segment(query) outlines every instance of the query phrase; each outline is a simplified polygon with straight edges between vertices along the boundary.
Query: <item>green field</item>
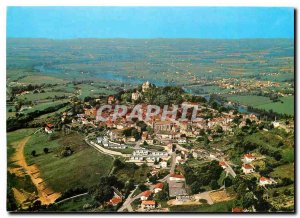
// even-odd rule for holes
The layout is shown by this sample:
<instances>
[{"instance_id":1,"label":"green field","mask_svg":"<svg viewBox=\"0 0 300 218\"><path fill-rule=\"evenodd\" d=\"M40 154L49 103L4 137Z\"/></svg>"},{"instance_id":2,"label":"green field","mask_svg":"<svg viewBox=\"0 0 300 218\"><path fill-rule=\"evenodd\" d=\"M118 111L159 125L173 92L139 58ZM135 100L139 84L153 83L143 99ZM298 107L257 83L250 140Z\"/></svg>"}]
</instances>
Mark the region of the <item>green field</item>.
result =
<instances>
[{"instance_id":1,"label":"green field","mask_svg":"<svg viewBox=\"0 0 300 218\"><path fill-rule=\"evenodd\" d=\"M242 104L242 105L251 106L255 108L267 110L267 111L272 110L275 112L283 114L294 115L294 96L288 96L279 98L279 102L275 102L271 101L268 97L261 96L247 95L235 95L237 96L232 96L228 97L228 100ZM283 103L281 103L282 100Z\"/></svg>"},{"instance_id":2,"label":"green field","mask_svg":"<svg viewBox=\"0 0 300 218\"><path fill-rule=\"evenodd\" d=\"M267 110L272 110L275 112L283 114L294 115L294 96L288 96L284 97L278 99L281 101L283 101L283 103L279 102L275 102L259 105L258 104L257 108Z\"/></svg>"},{"instance_id":3,"label":"green field","mask_svg":"<svg viewBox=\"0 0 300 218\"><path fill-rule=\"evenodd\" d=\"M232 208L234 204L234 201L228 201L226 202L222 202L211 205L206 204L208 205L190 206L174 206L170 207L170 211L173 212L231 212Z\"/></svg>"},{"instance_id":4,"label":"green field","mask_svg":"<svg viewBox=\"0 0 300 218\"><path fill-rule=\"evenodd\" d=\"M254 106L252 107L258 106L264 104L272 103L272 101L267 97L262 96L246 95L234 95L236 96L232 96L228 97L228 100L240 103L240 104L250 106Z\"/></svg>"},{"instance_id":5,"label":"green field","mask_svg":"<svg viewBox=\"0 0 300 218\"><path fill-rule=\"evenodd\" d=\"M50 99L58 97L68 96L72 94L73 93L57 92L48 92L48 91L44 93L31 93L24 95L18 97L18 99L23 99L24 101L24 99L32 101L40 101L46 99Z\"/></svg>"},{"instance_id":6,"label":"green field","mask_svg":"<svg viewBox=\"0 0 300 218\"><path fill-rule=\"evenodd\" d=\"M113 159L109 156L102 154L85 144L81 136L75 133L53 140L49 139L49 136L43 133L38 133L32 136L25 147L25 151L26 161L30 164L37 164L39 168L42 178L56 191L62 192L73 187L83 186L88 187L96 184L100 177L108 174L111 169ZM64 147L69 145L74 153L68 157L62 157L60 154ZM46 147L49 149L50 153L46 154L42 150ZM34 157L30 153L35 150L38 156Z\"/></svg>"},{"instance_id":7,"label":"green field","mask_svg":"<svg viewBox=\"0 0 300 218\"><path fill-rule=\"evenodd\" d=\"M294 160L294 148L289 148L291 149L287 149L283 150L283 159L288 162L293 162Z\"/></svg>"},{"instance_id":8,"label":"green field","mask_svg":"<svg viewBox=\"0 0 300 218\"><path fill-rule=\"evenodd\" d=\"M15 143L27 136L28 136L35 132L36 129L34 128L30 128L26 129L20 129L15 131L9 132L7 134L7 158L9 159L13 154L15 150L12 146L13 146L13 143ZM10 163L9 161L8 164Z\"/></svg>"},{"instance_id":9,"label":"green field","mask_svg":"<svg viewBox=\"0 0 300 218\"><path fill-rule=\"evenodd\" d=\"M282 165L272 170L274 171L270 173L270 176L274 177L285 178L289 178L294 181L294 163L290 163L288 164Z\"/></svg>"},{"instance_id":10,"label":"green field","mask_svg":"<svg viewBox=\"0 0 300 218\"><path fill-rule=\"evenodd\" d=\"M246 136L245 138L245 142L257 144L255 145L260 146L274 152L279 150L282 155L283 160L290 162L294 161L294 142L293 133L284 133L283 131L276 129L274 129L268 132L258 132L251 135ZM283 142L284 146L280 147L278 146L279 142Z\"/></svg>"},{"instance_id":11,"label":"green field","mask_svg":"<svg viewBox=\"0 0 300 218\"><path fill-rule=\"evenodd\" d=\"M38 110L43 110L49 107L51 107L59 105L63 103L69 102L68 101L68 99L62 99L64 100L51 101L43 103L40 103L36 105L32 106L32 108L30 109L24 110L24 113L28 113Z\"/></svg>"},{"instance_id":12,"label":"green field","mask_svg":"<svg viewBox=\"0 0 300 218\"><path fill-rule=\"evenodd\" d=\"M31 178L27 175L20 177L12 173L11 174L9 170L7 172L7 187L8 195L10 195L12 199L14 199L12 192L12 188L23 191L23 193L32 193L37 191L31 180ZM10 158L12 158L14 154L15 150L14 145L16 143L25 137L34 133L36 129L30 128L32 129L22 129L7 133L7 165L8 169L13 168L20 167L16 163L11 161ZM10 203L14 202L16 200L13 200Z\"/></svg>"},{"instance_id":13,"label":"green field","mask_svg":"<svg viewBox=\"0 0 300 218\"><path fill-rule=\"evenodd\" d=\"M93 203L93 199L88 194L87 196L83 196L60 203L56 205L52 205L50 209L49 207L49 211L58 211L75 212L88 211L83 207L85 206Z\"/></svg>"},{"instance_id":14,"label":"green field","mask_svg":"<svg viewBox=\"0 0 300 218\"><path fill-rule=\"evenodd\" d=\"M85 84L81 84L76 86L79 91L79 98L83 99L88 96L91 97L98 97L100 95L111 95L116 93L111 87L109 88L100 87L96 85Z\"/></svg>"},{"instance_id":15,"label":"green field","mask_svg":"<svg viewBox=\"0 0 300 218\"><path fill-rule=\"evenodd\" d=\"M64 83L65 81L59 78L50 76L40 75L29 75L19 80L18 82L30 84L40 84L44 83L51 84L55 84Z\"/></svg>"}]
</instances>

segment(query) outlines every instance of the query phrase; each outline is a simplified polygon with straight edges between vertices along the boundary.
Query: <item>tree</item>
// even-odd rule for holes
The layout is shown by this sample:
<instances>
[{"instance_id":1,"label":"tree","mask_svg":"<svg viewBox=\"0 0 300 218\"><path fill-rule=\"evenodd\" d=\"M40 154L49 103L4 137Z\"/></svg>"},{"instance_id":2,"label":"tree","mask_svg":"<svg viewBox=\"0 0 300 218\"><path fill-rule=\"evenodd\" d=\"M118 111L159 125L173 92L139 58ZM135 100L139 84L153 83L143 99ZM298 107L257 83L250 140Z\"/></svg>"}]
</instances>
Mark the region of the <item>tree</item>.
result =
<instances>
[{"instance_id":1,"label":"tree","mask_svg":"<svg viewBox=\"0 0 300 218\"><path fill-rule=\"evenodd\" d=\"M72 152L71 148L67 146L61 153L62 156L65 157L69 156L73 153Z\"/></svg>"},{"instance_id":2,"label":"tree","mask_svg":"<svg viewBox=\"0 0 300 218\"><path fill-rule=\"evenodd\" d=\"M97 201L98 203L103 204L105 202L106 202L113 197L114 193L112 187L108 185L107 185L97 188L93 194L93 199Z\"/></svg>"},{"instance_id":3,"label":"tree","mask_svg":"<svg viewBox=\"0 0 300 218\"><path fill-rule=\"evenodd\" d=\"M199 202L202 204L207 204L207 200L205 199L199 199Z\"/></svg>"},{"instance_id":4,"label":"tree","mask_svg":"<svg viewBox=\"0 0 300 218\"><path fill-rule=\"evenodd\" d=\"M163 187L162 191L158 192L155 197L156 200L160 201L164 201L168 200L169 196L169 194L168 189L169 191L168 184L166 183L164 183L164 187Z\"/></svg>"},{"instance_id":5,"label":"tree","mask_svg":"<svg viewBox=\"0 0 300 218\"><path fill-rule=\"evenodd\" d=\"M218 108L218 103L214 101L212 104L211 104L213 109L217 110Z\"/></svg>"},{"instance_id":6,"label":"tree","mask_svg":"<svg viewBox=\"0 0 300 218\"><path fill-rule=\"evenodd\" d=\"M242 204L243 208L248 208L255 204L256 200L255 202L255 197L253 193L254 192L247 192L242 198Z\"/></svg>"},{"instance_id":7,"label":"tree","mask_svg":"<svg viewBox=\"0 0 300 218\"><path fill-rule=\"evenodd\" d=\"M246 125L251 125L252 123L250 119L248 117L246 120Z\"/></svg>"},{"instance_id":8,"label":"tree","mask_svg":"<svg viewBox=\"0 0 300 218\"><path fill-rule=\"evenodd\" d=\"M202 187L201 189L202 184L198 181L194 181L190 186L191 190L193 194L197 194L202 191Z\"/></svg>"},{"instance_id":9,"label":"tree","mask_svg":"<svg viewBox=\"0 0 300 218\"><path fill-rule=\"evenodd\" d=\"M124 102L130 102L131 100L131 93L125 93L121 95L121 100Z\"/></svg>"},{"instance_id":10,"label":"tree","mask_svg":"<svg viewBox=\"0 0 300 218\"><path fill-rule=\"evenodd\" d=\"M35 157L36 155L36 151L34 149L31 153L31 155Z\"/></svg>"},{"instance_id":11,"label":"tree","mask_svg":"<svg viewBox=\"0 0 300 218\"><path fill-rule=\"evenodd\" d=\"M29 210L34 211L36 211L40 209L42 205L40 200L36 200L36 201L32 203L32 206L31 204Z\"/></svg>"},{"instance_id":12,"label":"tree","mask_svg":"<svg viewBox=\"0 0 300 218\"><path fill-rule=\"evenodd\" d=\"M49 153L49 149L47 147L43 149L43 150L45 154Z\"/></svg>"},{"instance_id":13,"label":"tree","mask_svg":"<svg viewBox=\"0 0 300 218\"><path fill-rule=\"evenodd\" d=\"M284 146L284 144L281 140L278 144L278 147L280 147Z\"/></svg>"},{"instance_id":14,"label":"tree","mask_svg":"<svg viewBox=\"0 0 300 218\"><path fill-rule=\"evenodd\" d=\"M274 151L273 157L274 157L276 161L280 161L282 157L281 153L279 152L281 151L276 151L275 153Z\"/></svg>"},{"instance_id":15,"label":"tree","mask_svg":"<svg viewBox=\"0 0 300 218\"><path fill-rule=\"evenodd\" d=\"M151 176L149 179L149 181L153 184L157 182L157 176L153 175L155 176Z\"/></svg>"},{"instance_id":16,"label":"tree","mask_svg":"<svg viewBox=\"0 0 300 218\"><path fill-rule=\"evenodd\" d=\"M113 164L116 169L120 169L124 167L126 165L119 159L115 159Z\"/></svg>"},{"instance_id":17,"label":"tree","mask_svg":"<svg viewBox=\"0 0 300 218\"><path fill-rule=\"evenodd\" d=\"M147 190L148 189L147 186L141 183L141 184L138 185L138 187L142 192Z\"/></svg>"},{"instance_id":18,"label":"tree","mask_svg":"<svg viewBox=\"0 0 300 218\"><path fill-rule=\"evenodd\" d=\"M217 126L216 131L218 133L223 133L223 130L221 126Z\"/></svg>"},{"instance_id":19,"label":"tree","mask_svg":"<svg viewBox=\"0 0 300 218\"><path fill-rule=\"evenodd\" d=\"M127 196L131 193L129 192L135 188L134 181L135 180L131 179L125 183L125 186L124 191L126 196Z\"/></svg>"},{"instance_id":20,"label":"tree","mask_svg":"<svg viewBox=\"0 0 300 218\"><path fill-rule=\"evenodd\" d=\"M232 186L233 182L232 184L232 179L228 177L226 177L223 182L224 185L225 183L225 187L229 187Z\"/></svg>"},{"instance_id":21,"label":"tree","mask_svg":"<svg viewBox=\"0 0 300 218\"><path fill-rule=\"evenodd\" d=\"M215 190L221 187L219 185L217 181L217 180L213 179L212 181L211 179L210 185L211 189Z\"/></svg>"},{"instance_id":22,"label":"tree","mask_svg":"<svg viewBox=\"0 0 300 218\"><path fill-rule=\"evenodd\" d=\"M204 145L206 148L209 144L209 141L207 136L204 136Z\"/></svg>"}]
</instances>

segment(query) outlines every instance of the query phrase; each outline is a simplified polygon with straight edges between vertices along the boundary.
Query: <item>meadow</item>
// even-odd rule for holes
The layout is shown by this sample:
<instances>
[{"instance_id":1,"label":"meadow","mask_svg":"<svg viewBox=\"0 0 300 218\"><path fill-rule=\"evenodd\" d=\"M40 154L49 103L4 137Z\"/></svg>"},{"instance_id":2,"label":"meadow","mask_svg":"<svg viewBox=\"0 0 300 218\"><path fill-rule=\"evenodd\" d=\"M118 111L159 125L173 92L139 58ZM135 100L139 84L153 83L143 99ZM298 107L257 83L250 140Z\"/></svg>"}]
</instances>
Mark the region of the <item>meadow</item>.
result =
<instances>
[{"instance_id":1,"label":"meadow","mask_svg":"<svg viewBox=\"0 0 300 218\"><path fill-rule=\"evenodd\" d=\"M52 188L56 191L62 192L68 189L76 187L89 187L96 184L101 176L107 175L110 171L112 167L112 163L113 159L109 156L102 154L85 144L81 136L76 133L64 136L63 141L60 137L53 139L44 133L37 133L31 137L25 147L25 152L26 161L30 164L36 164L40 171L41 176L49 185ZM72 156L62 157L61 153L67 145L69 146L73 152ZM43 148L49 148L49 153L44 153ZM34 149L36 152L36 156L32 156L31 153Z\"/></svg>"},{"instance_id":2,"label":"meadow","mask_svg":"<svg viewBox=\"0 0 300 218\"><path fill-rule=\"evenodd\" d=\"M291 163L283 165L277 167L272 170L274 171L270 173L270 176L274 177L283 178L288 178L294 181L295 177L293 176L295 175L294 168L294 163Z\"/></svg>"},{"instance_id":3,"label":"meadow","mask_svg":"<svg viewBox=\"0 0 300 218\"><path fill-rule=\"evenodd\" d=\"M198 206L186 206L182 205L174 206L170 207L170 211L173 212L231 212L231 210L234 204L234 201L228 201L224 202L216 203L212 205L210 205L206 204Z\"/></svg>"},{"instance_id":4,"label":"meadow","mask_svg":"<svg viewBox=\"0 0 300 218\"><path fill-rule=\"evenodd\" d=\"M13 147L13 144L18 142L20 140L27 136L28 136L34 133L37 130L34 128L30 128L26 129L20 129L15 131L9 132L7 134L7 152L8 166L12 163L9 160L13 154L14 154L15 150Z\"/></svg>"},{"instance_id":5,"label":"meadow","mask_svg":"<svg viewBox=\"0 0 300 218\"><path fill-rule=\"evenodd\" d=\"M277 113L283 114L294 115L294 96L290 96L280 97L278 102L274 102L267 97L262 96L250 95L236 95L228 97L228 100L235 102L237 102L243 105L250 106L255 107L253 108L263 109L267 111L272 110Z\"/></svg>"}]
</instances>

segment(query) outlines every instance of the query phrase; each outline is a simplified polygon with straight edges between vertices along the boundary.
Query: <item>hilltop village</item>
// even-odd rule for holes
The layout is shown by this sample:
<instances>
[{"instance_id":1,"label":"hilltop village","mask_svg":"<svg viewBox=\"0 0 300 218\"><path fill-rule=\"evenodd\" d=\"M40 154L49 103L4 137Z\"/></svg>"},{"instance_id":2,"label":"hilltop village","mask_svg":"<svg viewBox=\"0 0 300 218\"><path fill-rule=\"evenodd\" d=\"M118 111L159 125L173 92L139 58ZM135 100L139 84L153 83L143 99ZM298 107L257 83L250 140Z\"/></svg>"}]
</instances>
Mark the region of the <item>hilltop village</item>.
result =
<instances>
[{"instance_id":1,"label":"hilltop village","mask_svg":"<svg viewBox=\"0 0 300 218\"><path fill-rule=\"evenodd\" d=\"M158 212L177 211L206 206L219 206L223 204L233 212L249 212L279 210L287 210L293 203L291 187L293 181L278 174L277 168L289 164L285 157L285 150L289 145L282 139L283 135L293 134L293 121L289 119L269 119L253 113L241 113L235 108L226 107L218 103L212 98L208 100L200 96L195 96L185 93L180 87L157 87L147 81L135 89L123 91L117 94L95 99L87 96L82 102L75 97L70 98L71 109L60 114L60 118L54 123L46 123L41 130L48 135L53 135L62 130L66 136L74 131L84 135L84 141L97 152L113 157L114 161L113 168L106 180L100 181L119 181L126 185L110 185L111 193L103 196L98 205L101 210L114 210L119 212L144 211ZM147 106L151 104L156 104L162 109L164 105L168 105L170 110L177 104L175 119L168 116L166 120L162 120L162 110L146 122L137 118L130 119L130 112L136 104L141 106L139 111L142 118L146 116ZM138 170L143 170L146 175L145 179L138 181L133 178L124 181L121 174L129 167ZM192 108L197 106L197 120L179 120L185 108ZM120 104L128 106L128 112L114 119L114 108ZM113 110L102 111L106 121L99 121L97 118L100 105L110 105ZM276 148L260 143L266 138L276 144ZM74 155L72 149L68 148L64 152L65 157ZM188 109L186 115L187 119L192 117L192 111ZM285 202L278 202L279 196L284 196ZM99 186L96 193L100 194L104 190ZM276 137L275 143L269 138ZM257 136L257 141L253 140Z\"/></svg>"}]
</instances>

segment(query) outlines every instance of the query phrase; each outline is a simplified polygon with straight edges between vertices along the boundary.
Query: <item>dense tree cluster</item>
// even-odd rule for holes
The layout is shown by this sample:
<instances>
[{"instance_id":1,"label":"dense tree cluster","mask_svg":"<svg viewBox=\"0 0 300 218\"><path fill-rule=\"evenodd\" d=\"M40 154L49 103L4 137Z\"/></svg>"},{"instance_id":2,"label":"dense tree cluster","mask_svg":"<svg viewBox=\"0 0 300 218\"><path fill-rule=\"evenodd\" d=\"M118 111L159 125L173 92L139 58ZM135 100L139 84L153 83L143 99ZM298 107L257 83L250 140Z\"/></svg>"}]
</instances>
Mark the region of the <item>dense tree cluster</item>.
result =
<instances>
[{"instance_id":1,"label":"dense tree cluster","mask_svg":"<svg viewBox=\"0 0 300 218\"><path fill-rule=\"evenodd\" d=\"M193 168L187 165L183 165L187 184L190 185L192 193L195 194L200 192L203 191L202 187L205 186L209 185L212 189L215 189L219 188L217 181L220 177L220 176L223 171L223 170L219 165L217 161L212 161L196 168Z\"/></svg>"},{"instance_id":2,"label":"dense tree cluster","mask_svg":"<svg viewBox=\"0 0 300 218\"><path fill-rule=\"evenodd\" d=\"M105 177L101 177L99 183L91 188L89 190L90 195L93 197L94 201L100 205L102 205L106 202L110 200L113 196L114 195L114 191L113 187L117 188L119 190L123 189L125 186L125 184L121 181L120 181L114 176L103 176Z\"/></svg>"}]
</instances>

